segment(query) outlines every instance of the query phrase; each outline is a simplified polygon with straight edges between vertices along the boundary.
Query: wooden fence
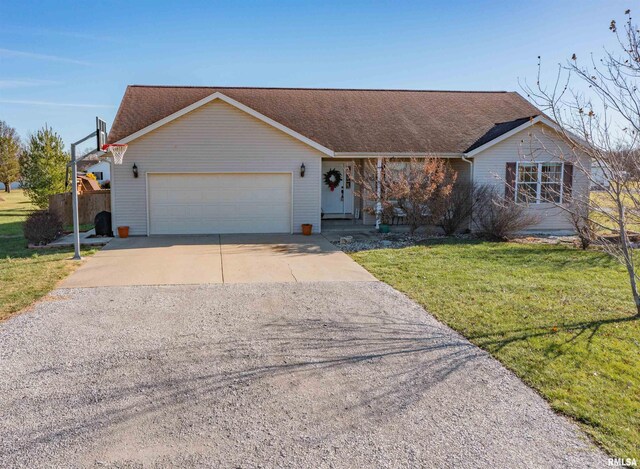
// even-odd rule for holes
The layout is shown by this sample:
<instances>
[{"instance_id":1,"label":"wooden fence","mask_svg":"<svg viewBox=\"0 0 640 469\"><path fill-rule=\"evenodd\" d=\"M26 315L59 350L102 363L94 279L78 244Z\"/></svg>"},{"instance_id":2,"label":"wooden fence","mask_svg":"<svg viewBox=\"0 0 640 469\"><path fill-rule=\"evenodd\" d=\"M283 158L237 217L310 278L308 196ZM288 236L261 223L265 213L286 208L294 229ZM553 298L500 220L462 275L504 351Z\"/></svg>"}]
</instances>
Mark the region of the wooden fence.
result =
<instances>
[{"instance_id":1,"label":"wooden fence","mask_svg":"<svg viewBox=\"0 0 640 469\"><path fill-rule=\"evenodd\" d=\"M110 190L101 190L97 191L86 192L78 194L78 202L79 224L93 224L96 214L104 210L111 211L111 203ZM64 225L73 225L72 204L71 193L62 193L53 195L49 197L49 210L60 217Z\"/></svg>"}]
</instances>

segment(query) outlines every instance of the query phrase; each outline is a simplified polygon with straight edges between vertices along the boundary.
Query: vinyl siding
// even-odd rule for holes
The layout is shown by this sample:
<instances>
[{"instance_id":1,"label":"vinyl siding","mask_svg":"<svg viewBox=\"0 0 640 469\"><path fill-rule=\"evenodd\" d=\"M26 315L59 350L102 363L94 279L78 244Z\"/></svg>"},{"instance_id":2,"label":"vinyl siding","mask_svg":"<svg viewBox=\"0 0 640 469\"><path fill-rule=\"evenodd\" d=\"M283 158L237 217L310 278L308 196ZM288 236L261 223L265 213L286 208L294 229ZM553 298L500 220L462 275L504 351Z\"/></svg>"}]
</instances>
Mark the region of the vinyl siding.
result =
<instances>
[{"instance_id":1,"label":"vinyl siding","mask_svg":"<svg viewBox=\"0 0 640 469\"><path fill-rule=\"evenodd\" d=\"M589 193L589 180L583 169L589 170L590 164L588 157L584 154L579 159L558 137L554 136L552 130L539 124L533 127L520 132L476 155L474 159L474 181L478 184L488 184L497 186L502 190L505 185L506 163L532 161L541 162L562 161L559 157L574 162L573 183L573 193ZM573 229L563 210L548 203L531 204L530 210L540 216L540 222L527 231L536 232L572 232Z\"/></svg>"},{"instance_id":2,"label":"vinyl siding","mask_svg":"<svg viewBox=\"0 0 640 469\"><path fill-rule=\"evenodd\" d=\"M262 172L282 172L293 173L293 222L294 232L300 232L302 223L313 223L315 232L320 232L320 201L321 161L322 153L234 107L221 101L215 100L131 142L125 156L123 165L113 165L112 183L114 214L114 226L130 226L130 235L147 235L147 205L146 174L157 172L171 173ZM132 173L133 162L138 166L139 178L135 179ZM305 177L300 178L300 167L303 162L306 168Z\"/></svg>"},{"instance_id":3,"label":"vinyl siding","mask_svg":"<svg viewBox=\"0 0 640 469\"><path fill-rule=\"evenodd\" d=\"M461 183L465 183L467 184L471 182L471 165L459 158L451 158L447 160L453 169L453 170L457 172L457 177L456 181Z\"/></svg>"}]
</instances>

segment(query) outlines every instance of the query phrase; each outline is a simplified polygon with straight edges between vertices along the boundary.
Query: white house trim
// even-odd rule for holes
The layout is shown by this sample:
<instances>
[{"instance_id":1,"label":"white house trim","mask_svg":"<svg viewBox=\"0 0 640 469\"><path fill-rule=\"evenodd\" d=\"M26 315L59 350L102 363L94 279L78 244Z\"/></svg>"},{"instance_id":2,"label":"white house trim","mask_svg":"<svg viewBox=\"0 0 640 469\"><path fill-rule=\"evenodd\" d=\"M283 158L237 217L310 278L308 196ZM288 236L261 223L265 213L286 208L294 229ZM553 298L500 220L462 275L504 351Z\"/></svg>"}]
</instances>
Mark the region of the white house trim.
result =
<instances>
[{"instance_id":1,"label":"white house trim","mask_svg":"<svg viewBox=\"0 0 640 469\"><path fill-rule=\"evenodd\" d=\"M376 158L380 157L385 158L427 158L431 157L438 158L460 158L465 155L462 153L427 153L405 152L335 152L334 156L340 158L344 157L346 158L357 159Z\"/></svg>"},{"instance_id":2,"label":"white house trim","mask_svg":"<svg viewBox=\"0 0 640 469\"><path fill-rule=\"evenodd\" d=\"M279 123L251 108L219 92L216 92L144 128L130 135L119 140L114 143L121 144L127 144L154 130L206 104L218 99L237 108L279 130L329 156L334 157L335 153L331 150L293 130Z\"/></svg>"}]
</instances>

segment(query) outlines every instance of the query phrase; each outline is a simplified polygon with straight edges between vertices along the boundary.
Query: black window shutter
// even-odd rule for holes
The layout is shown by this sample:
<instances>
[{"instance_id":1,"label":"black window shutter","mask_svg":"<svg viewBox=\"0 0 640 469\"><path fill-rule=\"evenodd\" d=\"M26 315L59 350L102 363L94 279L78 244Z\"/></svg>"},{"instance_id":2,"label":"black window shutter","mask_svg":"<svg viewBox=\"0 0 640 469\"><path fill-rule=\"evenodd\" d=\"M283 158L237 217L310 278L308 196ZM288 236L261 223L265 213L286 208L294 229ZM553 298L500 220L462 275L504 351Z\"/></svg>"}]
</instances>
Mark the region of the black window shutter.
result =
<instances>
[{"instance_id":1,"label":"black window shutter","mask_svg":"<svg viewBox=\"0 0 640 469\"><path fill-rule=\"evenodd\" d=\"M564 164L563 183L563 199L567 199L571 197L572 193L573 177L573 164L565 162Z\"/></svg>"},{"instance_id":2,"label":"black window shutter","mask_svg":"<svg viewBox=\"0 0 640 469\"><path fill-rule=\"evenodd\" d=\"M516 162L507 162L506 165L505 188L505 198L512 200L514 200L515 190L516 165Z\"/></svg>"}]
</instances>

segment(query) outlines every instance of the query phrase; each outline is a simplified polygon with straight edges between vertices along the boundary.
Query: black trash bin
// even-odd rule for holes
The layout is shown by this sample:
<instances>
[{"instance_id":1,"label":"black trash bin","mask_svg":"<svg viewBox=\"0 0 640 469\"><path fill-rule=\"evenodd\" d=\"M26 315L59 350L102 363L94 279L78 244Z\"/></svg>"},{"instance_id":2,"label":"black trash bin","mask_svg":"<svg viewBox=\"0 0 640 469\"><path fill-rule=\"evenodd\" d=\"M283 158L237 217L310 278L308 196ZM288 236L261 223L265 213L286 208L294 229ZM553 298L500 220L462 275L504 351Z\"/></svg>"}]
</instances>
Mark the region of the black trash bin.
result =
<instances>
[{"instance_id":1,"label":"black trash bin","mask_svg":"<svg viewBox=\"0 0 640 469\"><path fill-rule=\"evenodd\" d=\"M96 215L94 220L95 232L97 236L106 236L113 237L111 213L107 211L102 211Z\"/></svg>"}]
</instances>

